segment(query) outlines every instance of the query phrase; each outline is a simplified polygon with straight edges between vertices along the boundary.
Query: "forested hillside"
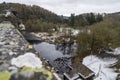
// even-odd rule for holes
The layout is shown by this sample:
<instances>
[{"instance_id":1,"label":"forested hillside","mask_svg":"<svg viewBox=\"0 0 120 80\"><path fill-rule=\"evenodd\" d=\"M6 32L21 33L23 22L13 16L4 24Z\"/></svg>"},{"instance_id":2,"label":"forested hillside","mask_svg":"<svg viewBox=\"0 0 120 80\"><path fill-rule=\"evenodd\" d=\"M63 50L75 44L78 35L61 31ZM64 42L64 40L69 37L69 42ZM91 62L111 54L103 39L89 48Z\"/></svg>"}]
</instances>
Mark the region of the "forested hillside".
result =
<instances>
[{"instance_id":1,"label":"forested hillside","mask_svg":"<svg viewBox=\"0 0 120 80\"><path fill-rule=\"evenodd\" d=\"M48 29L48 27L52 27L57 25L54 25L61 22L61 18L52 12L45 9L41 7L34 5L33 6L27 5L16 3L1 3L0 6L0 13L4 13L6 11L11 11L15 16L11 18L12 17L7 17L7 18L5 17L1 18L0 21L9 20L13 22L14 23L18 23L18 24L22 22L23 23L26 25L27 30L38 31L42 31L46 30L46 26Z\"/></svg>"},{"instance_id":2,"label":"forested hillside","mask_svg":"<svg viewBox=\"0 0 120 80\"><path fill-rule=\"evenodd\" d=\"M17 3L5 3L5 2L0 4L0 13L3 13L7 11L13 12L11 13L15 16L2 17L0 20L0 21L9 20L14 24L17 25L21 23L25 24L27 30L30 31L47 31L47 32L51 30L51 29L59 26L60 28L60 26L65 27L65 26L69 27L67 26L74 28L78 28L93 24L99 22L103 20L103 15L99 14L90 13L78 15L75 16L75 14L71 14L71 16L69 17L64 18L64 16L59 16L50 11L47 10L41 7L34 5L30 6L30 5L21 4Z\"/></svg>"},{"instance_id":3,"label":"forested hillside","mask_svg":"<svg viewBox=\"0 0 120 80\"><path fill-rule=\"evenodd\" d=\"M5 20L9 20L14 24L16 25L21 23L25 24L27 30L30 31L47 31L47 32L51 30L51 29L59 26L60 28L60 26L65 27L65 26L74 28L78 28L93 24L99 22L103 20L103 15L102 15L98 13L99 14L89 13L77 15L73 14L72 13L70 17L66 17L62 16L63 15L59 16L54 13L43 8L39 6L33 5L32 6L23 4L15 3L5 3L5 2L0 4L0 14L7 12L5 11L10 11L15 16L2 17L0 20L0 22Z\"/></svg>"},{"instance_id":4,"label":"forested hillside","mask_svg":"<svg viewBox=\"0 0 120 80\"><path fill-rule=\"evenodd\" d=\"M69 26L76 28L77 27L78 28L90 25L92 25L99 22L103 21L103 16L104 18L103 14L95 13L91 13L93 12L89 13L86 13L78 15L75 16L75 14L71 14L71 16L69 18Z\"/></svg>"},{"instance_id":5,"label":"forested hillside","mask_svg":"<svg viewBox=\"0 0 120 80\"><path fill-rule=\"evenodd\" d=\"M86 57L84 56L92 54L99 55L100 53L104 53L106 50L110 51L108 50L112 50L120 46L120 41L119 43L120 39L120 17L119 13L114 13L112 14L108 14L105 16L103 21L99 23L93 24L95 25L88 26L85 28L84 29L85 31L79 34L78 37L78 47L79 45L78 50L78 55L79 53L81 57ZM90 32L87 31L89 30Z\"/></svg>"}]
</instances>

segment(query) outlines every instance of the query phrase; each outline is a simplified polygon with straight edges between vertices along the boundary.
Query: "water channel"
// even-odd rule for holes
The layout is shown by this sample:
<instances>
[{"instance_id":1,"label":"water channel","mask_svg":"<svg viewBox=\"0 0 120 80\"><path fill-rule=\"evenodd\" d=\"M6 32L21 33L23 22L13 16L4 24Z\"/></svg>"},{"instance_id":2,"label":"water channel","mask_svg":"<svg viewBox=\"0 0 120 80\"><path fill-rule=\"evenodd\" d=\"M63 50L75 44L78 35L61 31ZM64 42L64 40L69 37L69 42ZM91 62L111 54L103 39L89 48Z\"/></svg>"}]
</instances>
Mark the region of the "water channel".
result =
<instances>
[{"instance_id":1,"label":"water channel","mask_svg":"<svg viewBox=\"0 0 120 80\"><path fill-rule=\"evenodd\" d=\"M40 42L42 43L34 44L34 46L35 50L39 52L42 57L49 61L50 64L57 70L58 70L59 73L63 73L67 71L68 65L72 64L71 63L71 60L74 55L74 54L76 50L76 44L72 44L71 46L67 45L64 45L64 46L60 44L54 45L56 44L50 44L46 42Z\"/></svg>"}]
</instances>

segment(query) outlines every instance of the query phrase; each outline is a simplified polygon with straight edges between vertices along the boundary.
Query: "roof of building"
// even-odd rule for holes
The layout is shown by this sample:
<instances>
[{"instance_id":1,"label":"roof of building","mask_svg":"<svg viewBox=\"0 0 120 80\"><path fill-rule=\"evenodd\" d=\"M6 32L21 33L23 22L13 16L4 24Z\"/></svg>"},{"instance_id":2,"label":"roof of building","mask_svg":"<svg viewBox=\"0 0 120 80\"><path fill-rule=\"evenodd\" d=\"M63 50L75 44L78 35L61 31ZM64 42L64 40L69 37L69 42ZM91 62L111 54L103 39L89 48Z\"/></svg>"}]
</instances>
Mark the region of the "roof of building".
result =
<instances>
[{"instance_id":1,"label":"roof of building","mask_svg":"<svg viewBox=\"0 0 120 80\"><path fill-rule=\"evenodd\" d=\"M86 67L84 64L81 63L78 63L77 65L71 65L71 67L70 68L72 69L68 73L66 73L70 78L73 78L73 77L80 75L82 78L86 79L94 75L94 72L90 70L88 67ZM71 67L72 67L72 68Z\"/></svg>"}]
</instances>

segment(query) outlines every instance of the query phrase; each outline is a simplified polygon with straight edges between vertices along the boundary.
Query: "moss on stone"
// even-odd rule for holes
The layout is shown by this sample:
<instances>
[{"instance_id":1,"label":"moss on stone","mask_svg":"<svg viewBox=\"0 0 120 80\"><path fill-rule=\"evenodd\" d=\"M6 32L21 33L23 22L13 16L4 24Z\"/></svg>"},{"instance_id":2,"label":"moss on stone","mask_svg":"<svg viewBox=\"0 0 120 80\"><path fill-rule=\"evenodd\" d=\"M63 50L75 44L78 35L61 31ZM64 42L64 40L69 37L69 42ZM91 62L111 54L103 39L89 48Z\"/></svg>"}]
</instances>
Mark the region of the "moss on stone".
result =
<instances>
[{"instance_id":1,"label":"moss on stone","mask_svg":"<svg viewBox=\"0 0 120 80\"><path fill-rule=\"evenodd\" d=\"M6 72L0 72L0 80L9 80L11 76L10 72L4 71Z\"/></svg>"},{"instance_id":2,"label":"moss on stone","mask_svg":"<svg viewBox=\"0 0 120 80\"><path fill-rule=\"evenodd\" d=\"M31 71L37 72L41 72L46 75L48 75L48 78L45 80L52 80L52 76L53 76L51 72L47 70L35 68L27 67L23 67L23 70L22 68L21 73L27 72L28 70L28 72Z\"/></svg>"}]
</instances>

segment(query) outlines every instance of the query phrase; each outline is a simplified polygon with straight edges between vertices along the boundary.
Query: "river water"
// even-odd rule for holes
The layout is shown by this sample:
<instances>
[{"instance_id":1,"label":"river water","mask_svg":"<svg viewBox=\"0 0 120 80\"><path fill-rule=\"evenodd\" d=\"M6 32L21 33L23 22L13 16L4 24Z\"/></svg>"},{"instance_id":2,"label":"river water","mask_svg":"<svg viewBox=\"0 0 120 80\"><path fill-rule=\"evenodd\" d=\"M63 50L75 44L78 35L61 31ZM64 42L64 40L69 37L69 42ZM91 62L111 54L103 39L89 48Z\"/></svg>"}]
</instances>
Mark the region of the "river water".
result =
<instances>
[{"instance_id":1,"label":"river water","mask_svg":"<svg viewBox=\"0 0 120 80\"><path fill-rule=\"evenodd\" d=\"M75 48L76 50L75 46L77 45L73 44L72 46L68 47L68 45L64 46L60 45L50 44L46 42L41 42L43 43L34 44L34 46L35 50L39 52L42 57L48 60L51 65L61 73L63 73L67 71L68 65L72 64L71 63L71 57L73 57L73 53L75 53Z\"/></svg>"}]
</instances>

